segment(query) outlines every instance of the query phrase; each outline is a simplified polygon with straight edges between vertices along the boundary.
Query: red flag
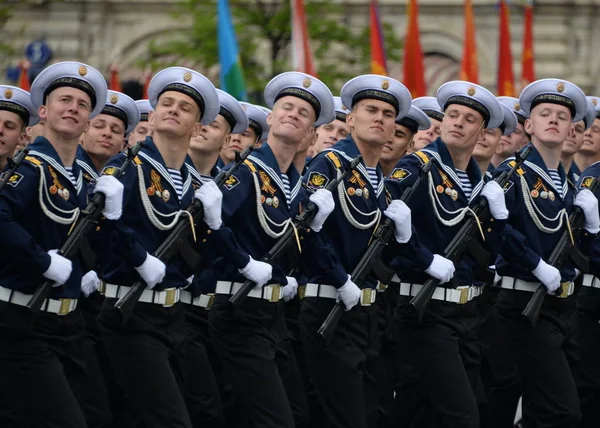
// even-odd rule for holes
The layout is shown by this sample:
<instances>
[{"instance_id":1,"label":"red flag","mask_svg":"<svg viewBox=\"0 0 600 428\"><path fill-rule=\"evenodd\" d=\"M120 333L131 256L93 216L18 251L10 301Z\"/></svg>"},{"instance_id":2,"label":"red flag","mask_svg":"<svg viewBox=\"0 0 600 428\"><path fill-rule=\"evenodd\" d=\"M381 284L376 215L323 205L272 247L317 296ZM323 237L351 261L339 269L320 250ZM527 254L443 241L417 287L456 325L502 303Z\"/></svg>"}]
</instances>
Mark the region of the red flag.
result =
<instances>
[{"instance_id":1,"label":"red flag","mask_svg":"<svg viewBox=\"0 0 600 428\"><path fill-rule=\"evenodd\" d=\"M463 52L460 75L461 80L465 80L474 83L478 83L478 65L474 15L471 0L465 0L464 6L465 22L465 26Z\"/></svg>"},{"instance_id":2,"label":"red flag","mask_svg":"<svg viewBox=\"0 0 600 428\"><path fill-rule=\"evenodd\" d=\"M424 96L426 95L426 87L424 77L424 70L422 50L420 40L420 34L418 22L418 4L417 0L409 0L407 11L408 19L408 23L405 40L403 66L403 82L410 91L413 98Z\"/></svg>"},{"instance_id":3,"label":"red flag","mask_svg":"<svg viewBox=\"0 0 600 428\"><path fill-rule=\"evenodd\" d=\"M497 94L499 96L508 96L513 97L515 96L514 85L514 79L512 57L511 49L510 28L509 8L505 0L500 0L499 52L498 63L498 71Z\"/></svg>"},{"instance_id":4,"label":"red flag","mask_svg":"<svg viewBox=\"0 0 600 428\"><path fill-rule=\"evenodd\" d=\"M143 85L143 94L142 99L148 99L148 89L150 82L152 78L152 73L149 67L148 67L144 73L143 80L144 78Z\"/></svg>"},{"instance_id":5,"label":"red flag","mask_svg":"<svg viewBox=\"0 0 600 428\"><path fill-rule=\"evenodd\" d=\"M525 7L524 24L523 49L522 54L522 66L521 85L523 87L532 82L535 81L534 60L533 47L533 4L532 0L528 0L528 1Z\"/></svg>"},{"instance_id":6,"label":"red flag","mask_svg":"<svg viewBox=\"0 0 600 428\"><path fill-rule=\"evenodd\" d=\"M294 69L316 77L316 71L313 64L312 54L309 42L308 30L303 0L291 0L292 35L291 43L292 49L292 60Z\"/></svg>"},{"instance_id":7,"label":"red flag","mask_svg":"<svg viewBox=\"0 0 600 428\"><path fill-rule=\"evenodd\" d=\"M371 0L370 7L370 32L371 54L371 72L374 74L383 75L387 75L387 69L383 34L380 20L377 0Z\"/></svg>"},{"instance_id":8,"label":"red flag","mask_svg":"<svg viewBox=\"0 0 600 428\"><path fill-rule=\"evenodd\" d=\"M110 68L111 75L109 84L108 89L111 90L115 91L122 92L121 83L120 83L118 66L116 64L112 64Z\"/></svg>"},{"instance_id":9,"label":"red flag","mask_svg":"<svg viewBox=\"0 0 600 428\"><path fill-rule=\"evenodd\" d=\"M29 61L25 60L21 60L19 64L20 71L19 76L18 86L22 89L29 92L30 88L29 71L30 65Z\"/></svg>"}]
</instances>

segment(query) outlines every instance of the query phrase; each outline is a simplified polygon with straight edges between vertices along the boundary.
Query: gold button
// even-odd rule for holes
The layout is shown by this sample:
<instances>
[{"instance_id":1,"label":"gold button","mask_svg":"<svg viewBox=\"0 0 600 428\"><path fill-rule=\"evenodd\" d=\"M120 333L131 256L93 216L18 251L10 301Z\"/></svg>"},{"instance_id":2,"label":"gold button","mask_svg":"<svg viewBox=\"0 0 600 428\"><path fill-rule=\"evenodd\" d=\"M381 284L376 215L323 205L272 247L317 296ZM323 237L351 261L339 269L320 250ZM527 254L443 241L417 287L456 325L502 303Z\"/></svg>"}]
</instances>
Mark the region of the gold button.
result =
<instances>
[{"instance_id":1,"label":"gold button","mask_svg":"<svg viewBox=\"0 0 600 428\"><path fill-rule=\"evenodd\" d=\"M490 222L494 222L494 218L492 218L491 217Z\"/></svg>"},{"instance_id":2,"label":"gold button","mask_svg":"<svg viewBox=\"0 0 600 428\"><path fill-rule=\"evenodd\" d=\"M206 239L202 239L202 243L206 243L208 241Z\"/></svg>"},{"instance_id":3,"label":"gold button","mask_svg":"<svg viewBox=\"0 0 600 428\"><path fill-rule=\"evenodd\" d=\"M492 232L492 228L488 228L487 231L488 233Z\"/></svg>"},{"instance_id":4,"label":"gold button","mask_svg":"<svg viewBox=\"0 0 600 428\"><path fill-rule=\"evenodd\" d=\"M207 232L208 236L209 235L213 232L212 231L210 228Z\"/></svg>"},{"instance_id":5,"label":"gold button","mask_svg":"<svg viewBox=\"0 0 600 428\"><path fill-rule=\"evenodd\" d=\"M97 226L95 230L97 231L97 232L101 230L100 226Z\"/></svg>"}]
</instances>

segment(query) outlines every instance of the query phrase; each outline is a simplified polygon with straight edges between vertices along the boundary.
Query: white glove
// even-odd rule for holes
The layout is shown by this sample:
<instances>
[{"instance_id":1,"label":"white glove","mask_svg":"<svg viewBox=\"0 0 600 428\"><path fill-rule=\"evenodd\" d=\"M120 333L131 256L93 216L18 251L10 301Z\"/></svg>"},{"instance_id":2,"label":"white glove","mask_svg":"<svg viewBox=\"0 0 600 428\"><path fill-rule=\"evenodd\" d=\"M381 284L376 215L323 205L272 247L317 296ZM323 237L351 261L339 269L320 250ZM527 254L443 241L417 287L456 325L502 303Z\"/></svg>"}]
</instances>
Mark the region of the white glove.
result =
<instances>
[{"instance_id":1,"label":"white glove","mask_svg":"<svg viewBox=\"0 0 600 428\"><path fill-rule=\"evenodd\" d=\"M210 181L201 186L195 193L194 197L202 202L204 211L204 222L213 230L218 230L221 226L222 222L221 218L222 204L222 200L223 196L217 185L214 182Z\"/></svg>"},{"instance_id":2,"label":"white glove","mask_svg":"<svg viewBox=\"0 0 600 428\"><path fill-rule=\"evenodd\" d=\"M433 260L429 267L425 271L427 274L439 280L441 284L448 282L454 275L455 271L455 267L452 261L441 256L435 253Z\"/></svg>"},{"instance_id":3,"label":"white glove","mask_svg":"<svg viewBox=\"0 0 600 428\"><path fill-rule=\"evenodd\" d=\"M353 282L350 275L348 275L348 279L344 285L337 290L338 292L337 301L341 300L344 304L346 312L348 311L358 303L361 295L361 291L359 287Z\"/></svg>"},{"instance_id":4,"label":"white glove","mask_svg":"<svg viewBox=\"0 0 600 428\"><path fill-rule=\"evenodd\" d=\"M58 254L58 249L54 249L47 252L51 258L51 262L49 267L43 274L43 276L52 281L54 281L53 287L57 287L65 283L69 278L72 271L72 261Z\"/></svg>"},{"instance_id":5,"label":"white glove","mask_svg":"<svg viewBox=\"0 0 600 428\"><path fill-rule=\"evenodd\" d=\"M100 280L97 275L95 271L91 270L82 277L81 285L81 289L86 298L87 297L94 292L99 289L100 284Z\"/></svg>"},{"instance_id":6,"label":"white glove","mask_svg":"<svg viewBox=\"0 0 600 428\"><path fill-rule=\"evenodd\" d=\"M140 266L135 268L141 277L146 283L149 289L153 289L156 285L162 281L166 273L166 265L162 261L155 257L149 254L148 253L144 263Z\"/></svg>"},{"instance_id":7,"label":"white glove","mask_svg":"<svg viewBox=\"0 0 600 428\"><path fill-rule=\"evenodd\" d=\"M310 222L310 227L313 231L318 232L321 230L327 218L335 208L335 203L331 192L325 189L318 189L316 192L310 195L309 200L314 203L318 207L318 211L314 219Z\"/></svg>"},{"instance_id":8,"label":"white glove","mask_svg":"<svg viewBox=\"0 0 600 428\"><path fill-rule=\"evenodd\" d=\"M585 217L584 227L589 233L595 234L600 231L600 220L598 208L598 200L592 192L587 189L582 189L575 197L574 205L581 208Z\"/></svg>"},{"instance_id":9,"label":"white glove","mask_svg":"<svg viewBox=\"0 0 600 428\"><path fill-rule=\"evenodd\" d=\"M546 263L544 260L540 259L538 265L532 272L541 282L548 290L548 294L554 293L560 286L561 281L561 277L560 273L558 269Z\"/></svg>"},{"instance_id":10,"label":"white glove","mask_svg":"<svg viewBox=\"0 0 600 428\"><path fill-rule=\"evenodd\" d=\"M483 188L480 194L487 199L491 214L494 219L499 220L503 220L508 219L509 213L506 207L505 200L504 192L497 182L493 181L489 181Z\"/></svg>"},{"instance_id":11,"label":"white glove","mask_svg":"<svg viewBox=\"0 0 600 428\"><path fill-rule=\"evenodd\" d=\"M237 270L241 273L248 279L252 281L256 284L255 288L260 288L270 280L272 276L272 266L269 264L261 261L257 261L250 257L250 259L246 266L242 269Z\"/></svg>"},{"instance_id":12,"label":"white glove","mask_svg":"<svg viewBox=\"0 0 600 428\"><path fill-rule=\"evenodd\" d=\"M288 283L284 286L283 291L283 298L285 302L289 301L289 300L293 299L297 292L298 287L298 283L296 279L293 277L286 277Z\"/></svg>"},{"instance_id":13,"label":"white glove","mask_svg":"<svg viewBox=\"0 0 600 428\"><path fill-rule=\"evenodd\" d=\"M187 282L186 289L187 287L187 286L191 285L194 279L194 275L191 275L190 277L186 279L186 284Z\"/></svg>"},{"instance_id":14,"label":"white glove","mask_svg":"<svg viewBox=\"0 0 600 428\"><path fill-rule=\"evenodd\" d=\"M409 241L412 235L411 210L402 200L393 200L386 209L384 213L387 217L394 221L395 228L394 232L397 243L403 244Z\"/></svg>"},{"instance_id":15,"label":"white glove","mask_svg":"<svg viewBox=\"0 0 600 428\"><path fill-rule=\"evenodd\" d=\"M122 211L124 186L119 180L112 176L108 175L103 175L97 179L94 191L97 192L102 193L106 196L105 203L102 213L104 217L110 220L117 220L121 217Z\"/></svg>"}]
</instances>

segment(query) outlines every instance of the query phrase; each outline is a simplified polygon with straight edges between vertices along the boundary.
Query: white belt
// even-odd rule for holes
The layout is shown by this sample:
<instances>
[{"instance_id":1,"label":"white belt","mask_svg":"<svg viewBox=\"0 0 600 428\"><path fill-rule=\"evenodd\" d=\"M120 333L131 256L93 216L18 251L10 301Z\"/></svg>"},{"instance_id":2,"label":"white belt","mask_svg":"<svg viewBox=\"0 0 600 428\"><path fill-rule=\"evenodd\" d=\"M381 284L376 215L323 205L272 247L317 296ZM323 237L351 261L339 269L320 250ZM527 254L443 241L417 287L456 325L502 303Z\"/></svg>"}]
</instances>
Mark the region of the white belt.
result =
<instances>
[{"instance_id":1,"label":"white belt","mask_svg":"<svg viewBox=\"0 0 600 428\"><path fill-rule=\"evenodd\" d=\"M535 292L541 284L540 282L529 282L511 277L502 277L501 283L501 287L505 289L511 289L520 291ZM554 297L563 298L569 297L573 294L574 290L574 286L573 282L563 282L560 286L555 292Z\"/></svg>"},{"instance_id":2,"label":"white belt","mask_svg":"<svg viewBox=\"0 0 600 428\"><path fill-rule=\"evenodd\" d=\"M305 297L318 297L332 299L337 299L338 294L338 290L333 286L324 284L308 283L306 286ZM376 290L369 288L361 289L360 302L361 306L370 306L375 302L377 293Z\"/></svg>"},{"instance_id":3,"label":"white belt","mask_svg":"<svg viewBox=\"0 0 600 428\"><path fill-rule=\"evenodd\" d=\"M65 298L59 299L46 299L39 310L46 312L62 316L66 315L74 311L77 306L77 299ZM6 302L20 306L26 306L33 296L26 294L0 286L0 300Z\"/></svg>"},{"instance_id":4,"label":"white belt","mask_svg":"<svg viewBox=\"0 0 600 428\"><path fill-rule=\"evenodd\" d=\"M203 294L197 297L192 296L191 292L185 290L181 290L180 295L180 301L183 303L204 308L206 309L210 309L214 303L215 293Z\"/></svg>"},{"instance_id":5,"label":"white belt","mask_svg":"<svg viewBox=\"0 0 600 428\"><path fill-rule=\"evenodd\" d=\"M266 300L273 303L277 302L283 298L283 286L276 284L272 284L270 285L266 285L258 289L253 289L248 293L248 297L256 298ZM226 281L218 281L216 287L216 294L221 294L234 295L243 285L243 283Z\"/></svg>"},{"instance_id":6,"label":"white belt","mask_svg":"<svg viewBox=\"0 0 600 428\"><path fill-rule=\"evenodd\" d=\"M482 287L472 286L460 286L455 289L440 287L436 287L432 297L433 300L445 301L458 304L465 304L482 294ZM400 283L400 287L399 294L403 296L416 296L424 286L423 284Z\"/></svg>"},{"instance_id":7,"label":"white belt","mask_svg":"<svg viewBox=\"0 0 600 428\"><path fill-rule=\"evenodd\" d=\"M154 291L146 288L138 301L142 303L149 303L162 305L164 307L171 307L180 301L181 293L181 288L169 288L162 291ZM119 299L125 296L132 287L128 286L121 286L107 283L105 286L105 298L114 298Z\"/></svg>"},{"instance_id":8,"label":"white belt","mask_svg":"<svg viewBox=\"0 0 600 428\"><path fill-rule=\"evenodd\" d=\"M590 274L585 274L583 277L583 286L585 286L593 288L600 288L600 278L594 276Z\"/></svg>"}]
</instances>

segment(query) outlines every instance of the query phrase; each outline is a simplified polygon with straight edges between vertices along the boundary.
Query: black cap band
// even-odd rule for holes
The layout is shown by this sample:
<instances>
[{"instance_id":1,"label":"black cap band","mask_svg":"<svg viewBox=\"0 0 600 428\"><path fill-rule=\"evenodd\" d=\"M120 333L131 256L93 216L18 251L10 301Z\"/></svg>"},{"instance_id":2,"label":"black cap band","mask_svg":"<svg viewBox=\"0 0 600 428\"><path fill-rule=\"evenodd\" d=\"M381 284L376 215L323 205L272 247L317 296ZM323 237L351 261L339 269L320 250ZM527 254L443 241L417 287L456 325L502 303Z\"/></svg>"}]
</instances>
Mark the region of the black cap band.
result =
<instances>
[{"instance_id":1,"label":"black cap band","mask_svg":"<svg viewBox=\"0 0 600 428\"><path fill-rule=\"evenodd\" d=\"M576 114L576 107L574 101L566 96L551 93L549 94L542 94L538 95L532 100L531 105L531 111L536 106L542 103L548 103L561 105L567 107L570 111L573 118Z\"/></svg>"},{"instance_id":2,"label":"black cap band","mask_svg":"<svg viewBox=\"0 0 600 428\"><path fill-rule=\"evenodd\" d=\"M413 134L417 132L419 127L419 126L418 122L408 117L404 117L396 121L396 124L403 126L409 129Z\"/></svg>"},{"instance_id":3,"label":"black cap band","mask_svg":"<svg viewBox=\"0 0 600 428\"><path fill-rule=\"evenodd\" d=\"M140 118L140 122L147 121L149 120L149 113L147 112L143 113L141 113Z\"/></svg>"},{"instance_id":4,"label":"black cap band","mask_svg":"<svg viewBox=\"0 0 600 428\"><path fill-rule=\"evenodd\" d=\"M253 129L256 133L257 134L257 138L262 138L263 130L263 129L259 122L251 118L249 118L249 127Z\"/></svg>"},{"instance_id":5,"label":"black cap band","mask_svg":"<svg viewBox=\"0 0 600 428\"><path fill-rule=\"evenodd\" d=\"M526 117L521 114L517 112L514 112L517 119L520 124L524 126L525 122L527 119L527 117Z\"/></svg>"},{"instance_id":6,"label":"black cap band","mask_svg":"<svg viewBox=\"0 0 600 428\"><path fill-rule=\"evenodd\" d=\"M502 122L499 127L500 131L501 129L501 134L504 135L506 128L506 123Z\"/></svg>"},{"instance_id":7,"label":"black cap band","mask_svg":"<svg viewBox=\"0 0 600 428\"><path fill-rule=\"evenodd\" d=\"M276 101L284 96L293 96L301 99L307 102L312 106L315 111L317 120L319 118L321 109L321 105L317 97L311 93L300 88L294 87L290 87L281 90L276 96L275 101Z\"/></svg>"},{"instance_id":8,"label":"black cap band","mask_svg":"<svg viewBox=\"0 0 600 428\"><path fill-rule=\"evenodd\" d=\"M114 117L121 120L124 124L125 126L125 130L127 130L128 126L128 116L126 112L120 108L116 107L112 105L105 105L104 109L101 112L101 114L106 114Z\"/></svg>"},{"instance_id":9,"label":"black cap band","mask_svg":"<svg viewBox=\"0 0 600 428\"><path fill-rule=\"evenodd\" d=\"M378 90L372 89L367 89L356 92L352 99L352 107L358 102L365 99L373 99L385 102L391 104L395 109L397 114L400 110L399 105L399 100L393 95L389 93Z\"/></svg>"},{"instance_id":10,"label":"black cap band","mask_svg":"<svg viewBox=\"0 0 600 428\"><path fill-rule=\"evenodd\" d=\"M339 111L335 111L335 119L345 123L346 122L347 114Z\"/></svg>"},{"instance_id":11,"label":"black cap band","mask_svg":"<svg viewBox=\"0 0 600 428\"><path fill-rule=\"evenodd\" d=\"M162 89L158 95L157 100L164 93L168 91L173 91L181 93L190 97L196 102L200 109L200 120L203 116L205 111L205 103L203 98L199 92L194 88L185 84L179 83L172 83L167 85Z\"/></svg>"},{"instance_id":12,"label":"black cap band","mask_svg":"<svg viewBox=\"0 0 600 428\"><path fill-rule=\"evenodd\" d=\"M448 98L447 102L445 103L444 110L446 110L450 104L458 104L472 109L478 112L483 116L485 126L489 123L490 117L489 109L477 100L471 98L459 95L455 95Z\"/></svg>"},{"instance_id":13,"label":"black cap band","mask_svg":"<svg viewBox=\"0 0 600 428\"><path fill-rule=\"evenodd\" d=\"M223 116L229 125L232 131L236 124L237 123L233 114L228 110L221 106L219 111L219 115Z\"/></svg>"},{"instance_id":14,"label":"black cap band","mask_svg":"<svg viewBox=\"0 0 600 428\"><path fill-rule=\"evenodd\" d=\"M441 122L443 120L444 116L444 114L439 112L439 111L428 109L422 109L422 110L428 117L432 118Z\"/></svg>"},{"instance_id":15,"label":"black cap band","mask_svg":"<svg viewBox=\"0 0 600 428\"><path fill-rule=\"evenodd\" d=\"M29 110L21 105L16 103L4 100L0 100L0 110L5 110L16 114L24 121L24 125L27 126L31 115Z\"/></svg>"},{"instance_id":16,"label":"black cap band","mask_svg":"<svg viewBox=\"0 0 600 428\"><path fill-rule=\"evenodd\" d=\"M84 92L90 97L92 106L92 111L96 105L96 96L95 91L91 84L84 80L73 77L63 77L58 79L57 79L50 83L44 92L43 99L45 104L47 97L51 92L60 87L71 87L80 90Z\"/></svg>"},{"instance_id":17,"label":"black cap band","mask_svg":"<svg viewBox=\"0 0 600 428\"><path fill-rule=\"evenodd\" d=\"M596 118L599 119L600 119L600 111L596 111Z\"/></svg>"}]
</instances>

